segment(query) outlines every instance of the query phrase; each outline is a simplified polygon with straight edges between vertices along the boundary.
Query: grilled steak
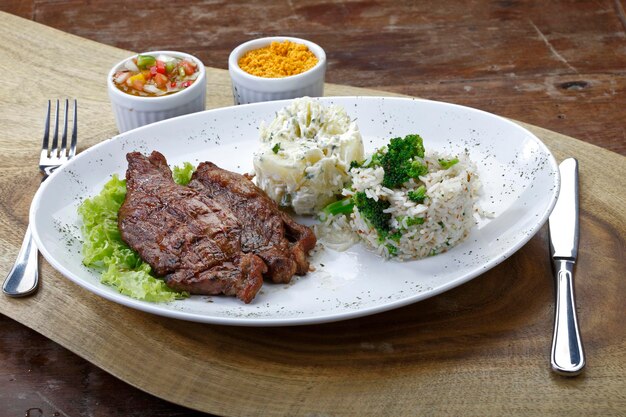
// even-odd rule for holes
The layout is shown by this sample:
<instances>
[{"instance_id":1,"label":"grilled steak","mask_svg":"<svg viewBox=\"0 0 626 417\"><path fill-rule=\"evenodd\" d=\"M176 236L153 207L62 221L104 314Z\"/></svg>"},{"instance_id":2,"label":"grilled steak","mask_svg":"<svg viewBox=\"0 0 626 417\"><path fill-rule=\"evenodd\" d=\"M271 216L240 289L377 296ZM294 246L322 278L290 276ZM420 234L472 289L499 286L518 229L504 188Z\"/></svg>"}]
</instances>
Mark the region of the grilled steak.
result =
<instances>
[{"instance_id":1,"label":"grilled steak","mask_svg":"<svg viewBox=\"0 0 626 417\"><path fill-rule=\"evenodd\" d=\"M246 303L252 301L262 284L262 276L268 269L261 258L248 251L243 251L240 243L243 232L240 222L229 208L200 192L189 187L177 185L172 178L172 174L163 155L155 151L148 157L136 152L127 154L128 168L126 175L127 183L127 194L118 216L118 224L122 239L150 265L158 276L164 277L169 287L197 294L218 294L235 295Z\"/></svg>"},{"instance_id":2,"label":"grilled steak","mask_svg":"<svg viewBox=\"0 0 626 417\"><path fill-rule=\"evenodd\" d=\"M210 162L200 163L188 186L177 185L163 155L155 151L148 157L134 151L127 155L127 196L118 214L118 224L122 239L146 261L157 275L164 277L168 286L195 294L218 294L235 295L248 304L260 289L264 276L278 283L289 283L294 274L303 275L309 271L308 253L317 243L312 230L295 222L246 177L220 168Z\"/></svg>"},{"instance_id":3,"label":"grilled steak","mask_svg":"<svg viewBox=\"0 0 626 417\"><path fill-rule=\"evenodd\" d=\"M199 165L192 177L189 187L209 197L221 205L229 207L241 225L241 248L243 252L256 254L265 261L268 267L266 277L277 283L288 283L294 274L303 275L307 273L309 268L307 254L316 245L316 237L310 228L297 223L277 207L276 203L246 177L220 168L210 162L204 162Z\"/></svg>"}]
</instances>

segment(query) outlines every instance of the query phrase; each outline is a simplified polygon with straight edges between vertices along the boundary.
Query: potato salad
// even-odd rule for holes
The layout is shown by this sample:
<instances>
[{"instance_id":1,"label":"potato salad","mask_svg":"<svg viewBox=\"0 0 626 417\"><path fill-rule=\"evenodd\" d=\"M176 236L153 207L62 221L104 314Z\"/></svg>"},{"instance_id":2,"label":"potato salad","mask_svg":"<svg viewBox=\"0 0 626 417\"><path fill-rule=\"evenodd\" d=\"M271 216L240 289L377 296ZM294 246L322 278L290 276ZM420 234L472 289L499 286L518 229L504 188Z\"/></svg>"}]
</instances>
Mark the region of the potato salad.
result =
<instances>
[{"instance_id":1,"label":"potato salad","mask_svg":"<svg viewBox=\"0 0 626 417\"><path fill-rule=\"evenodd\" d=\"M255 154L253 161L257 184L262 189L281 206L290 207L298 214L315 214L328 204L334 201L350 178L349 174L350 162L364 160L363 141L356 123L351 120L344 109L336 105L323 106L319 101L306 97L295 100L277 113L275 119L268 125L262 123L260 130L261 147Z\"/></svg>"}]
</instances>

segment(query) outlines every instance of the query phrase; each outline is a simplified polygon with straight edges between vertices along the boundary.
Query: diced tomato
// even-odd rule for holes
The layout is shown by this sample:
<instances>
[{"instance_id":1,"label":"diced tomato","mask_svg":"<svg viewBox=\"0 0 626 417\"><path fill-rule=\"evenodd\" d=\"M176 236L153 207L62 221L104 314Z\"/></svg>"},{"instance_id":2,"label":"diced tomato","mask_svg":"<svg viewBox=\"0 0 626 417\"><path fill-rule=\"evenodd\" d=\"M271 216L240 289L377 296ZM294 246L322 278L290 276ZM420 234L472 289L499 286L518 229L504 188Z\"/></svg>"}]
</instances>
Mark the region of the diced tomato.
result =
<instances>
[{"instance_id":1,"label":"diced tomato","mask_svg":"<svg viewBox=\"0 0 626 417\"><path fill-rule=\"evenodd\" d=\"M157 73L154 77L154 81L158 88L165 88L168 80L166 76L160 73Z\"/></svg>"},{"instance_id":2,"label":"diced tomato","mask_svg":"<svg viewBox=\"0 0 626 417\"><path fill-rule=\"evenodd\" d=\"M157 68L156 66L152 66L151 68L150 66L150 72L151 76L153 76L154 77L157 73Z\"/></svg>"},{"instance_id":3,"label":"diced tomato","mask_svg":"<svg viewBox=\"0 0 626 417\"><path fill-rule=\"evenodd\" d=\"M131 87L136 90L141 91L142 91L145 84L143 81L139 80L135 80L131 82Z\"/></svg>"},{"instance_id":4,"label":"diced tomato","mask_svg":"<svg viewBox=\"0 0 626 417\"><path fill-rule=\"evenodd\" d=\"M156 71L161 74L165 74L166 72L165 64L163 61L157 60L156 63Z\"/></svg>"},{"instance_id":5,"label":"diced tomato","mask_svg":"<svg viewBox=\"0 0 626 417\"><path fill-rule=\"evenodd\" d=\"M170 86L173 88L175 88L177 84L174 80L173 82L170 83Z\"/></svg>"},{"instance_id":6,"label":"diced tomato","mask_svg":"<svg viewBox=\"0 0 626 417\"><path fill-rule=\"evenodd\" d=\"M152 77L151 71L149 70L144 70L140 73L144 76L145 80L150 80Z\"/></svg>"},{"instance_id":7,"label":"diced tomato","mask_svg":"<svg viewBox=\"0 0 626 417\"><path fill-rule=\"evenodd\" d=\"M186 81L182 83L182 87L185 88L189 87L192 83L193 85L193 80L188 80L190 81Z\"/></svg>"},{"instance_id":8,"label":"diced tomato","mask_svg":"<svg viewBox=\"0 0 626 417\"><path fill-rule=\"evenodd\" d=\"M192 75L195 71L195 69L189 61L185 60L183 60L180 65L183 67L186 75Z\"/></svg>"}]
</instances>

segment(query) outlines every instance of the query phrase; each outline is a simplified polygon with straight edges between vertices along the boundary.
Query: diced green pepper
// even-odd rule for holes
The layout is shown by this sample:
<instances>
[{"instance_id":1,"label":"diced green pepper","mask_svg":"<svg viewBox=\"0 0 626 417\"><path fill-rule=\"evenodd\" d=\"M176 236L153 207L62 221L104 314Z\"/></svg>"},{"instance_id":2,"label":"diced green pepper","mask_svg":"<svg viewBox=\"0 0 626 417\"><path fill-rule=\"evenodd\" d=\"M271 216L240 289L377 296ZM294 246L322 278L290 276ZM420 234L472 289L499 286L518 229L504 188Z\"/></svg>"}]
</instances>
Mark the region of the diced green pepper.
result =
<instances>
[{"instance_id":1,"label":"diced green pepper","mask_svg":"<svg viewBox=\"0 0 626 417\"><path fill-rule=\"evenodd\" d=\"M407 192L409 200L413 201L417 203L423 203L426 196L426 189L424 185L420 185L417 189L409 191Z\"/></svg>"},{"instance_id":2,"label":"diced green pepper","mask_svg":"<svg viewBox=\"0 0 626 417\"><path fill-rule=\"evenodd\" d=\"M156 58L152 56L146 55L138 55L137 60L137 66L142 69L144 69L153 66L156 62Z\"/></svg>"}]
</instances>

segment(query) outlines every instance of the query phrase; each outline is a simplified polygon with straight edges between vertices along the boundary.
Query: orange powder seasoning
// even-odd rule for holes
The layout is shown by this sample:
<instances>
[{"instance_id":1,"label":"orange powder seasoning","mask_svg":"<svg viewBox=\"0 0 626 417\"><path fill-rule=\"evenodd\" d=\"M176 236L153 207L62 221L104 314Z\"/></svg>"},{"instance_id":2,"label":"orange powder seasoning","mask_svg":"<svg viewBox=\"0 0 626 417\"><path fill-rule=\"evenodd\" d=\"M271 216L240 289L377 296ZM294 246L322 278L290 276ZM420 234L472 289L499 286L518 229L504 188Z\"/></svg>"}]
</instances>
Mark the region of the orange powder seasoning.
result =
<instances>
[{"instance_id":1,"label":"orange powder seasoning","mask_svg":"<svg viewBox=\"0 0 626 417\"><path fill-rule=\"evenodd\" d=\"M285 77L302 73L310 69L316 65L318 61L317 57L309 50L307 46L287 40L283 42L272 42L269 46L247 52L240 58L238 63L240 68L246 72L253 75L268 78L278 78Z\"/></svg>"}]
</instances>

